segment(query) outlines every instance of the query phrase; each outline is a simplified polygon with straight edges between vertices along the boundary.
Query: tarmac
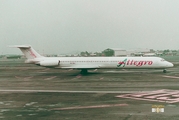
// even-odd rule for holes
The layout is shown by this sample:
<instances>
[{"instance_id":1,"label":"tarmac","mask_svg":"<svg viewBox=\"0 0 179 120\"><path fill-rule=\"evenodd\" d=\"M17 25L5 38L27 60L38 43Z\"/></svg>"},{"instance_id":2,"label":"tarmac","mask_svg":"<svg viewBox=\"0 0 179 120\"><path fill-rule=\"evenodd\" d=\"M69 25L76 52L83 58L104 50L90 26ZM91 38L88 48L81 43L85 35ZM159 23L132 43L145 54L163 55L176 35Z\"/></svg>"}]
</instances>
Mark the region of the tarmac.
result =
<instances>
[{"instance_id":1,"label":"tarmac","mask_svg":"<svg viewBox=\"0 0 179 120\"><path fill-rule=\"evenodd\" d=\"M79 70L65 69L53 69L41 67L29 64L24 64L23 60L1 60L0 61L0 119L10 120L29 119L37 119L62 120L66 119L75 120L89 120L93 119L102 120L114 119L127 120L134 120L132 119L141 120L160 120L167 119L174 120L179 119L179 113L178 115L179 107L179 67L178 63L174 63L175 67L167 69L167 73L163 73L161 69L102 69L90 70L88 75L81 75ZM152 113L152 109L157 111L153 112ZM165 111L159 111L163 109Z\"/></svg>"}]
</instances>

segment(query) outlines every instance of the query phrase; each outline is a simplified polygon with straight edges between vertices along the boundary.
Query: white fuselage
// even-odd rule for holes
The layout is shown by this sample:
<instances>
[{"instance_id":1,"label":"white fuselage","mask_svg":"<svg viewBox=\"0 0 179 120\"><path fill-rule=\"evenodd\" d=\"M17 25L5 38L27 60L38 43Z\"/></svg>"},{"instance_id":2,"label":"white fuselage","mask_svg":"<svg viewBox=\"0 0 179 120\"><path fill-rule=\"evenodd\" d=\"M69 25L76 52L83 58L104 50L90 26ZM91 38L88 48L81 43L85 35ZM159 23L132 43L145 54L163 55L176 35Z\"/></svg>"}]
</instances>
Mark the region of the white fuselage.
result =
<instances>
[{"instance_id":1,"label":"white fuselage","mask_svg":"<svg viewBox=\"0 0 179 120\"><path fill-rule=\"evenodd\" d=\"M10 46L12 47L19 48L23 53L27 59L25 62L26 63L31 63L42 66L46 67L55 68L59 68L76 69L80 69L82 70L81 73L87 73L87 70L89 69L108 68L106 69L113 68L127 68L137 68L135 69L143 68L141 69L150 68L157 68L164 69L163 72L166 72L165 68L173 67L173 64L159 57L46 57L42 56L38 53L29 45L16 45L14 46Z\"/></svg>"},{"instance_id":2,"label":"white fuselage","mask_svg":"<svg viewBox=\"0 0 179 120\"><path fill-rule=\"evenodd\" d=\"M30 60L27 61L27 63L33 63L37 64L41 66L59 68L68 68L79 69L83 69L102 68L166 68L173 67L173 64L159 57L43 57L41 58L37 58Z\"/></svg>"}]
</instances>

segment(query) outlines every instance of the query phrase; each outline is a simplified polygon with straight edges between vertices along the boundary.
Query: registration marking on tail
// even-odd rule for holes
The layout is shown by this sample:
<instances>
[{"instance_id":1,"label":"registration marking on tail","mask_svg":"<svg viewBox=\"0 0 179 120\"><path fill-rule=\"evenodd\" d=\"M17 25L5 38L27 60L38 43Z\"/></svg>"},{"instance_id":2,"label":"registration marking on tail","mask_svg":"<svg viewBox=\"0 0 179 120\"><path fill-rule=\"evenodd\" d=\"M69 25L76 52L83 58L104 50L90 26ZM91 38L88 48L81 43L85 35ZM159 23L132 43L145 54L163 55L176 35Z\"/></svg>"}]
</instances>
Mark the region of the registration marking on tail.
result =
<instances>
[{"instance_id":1,"label":"registration marking on tail","mask_svg":"<svg viewBox=\"0 0 179 120\"><path fill-rule=\"evenodd\" d=\"M175 103L179 102L179 90L171 90L167 89L164 89L160 90L152 91L144 92L140 92L128 94L126 94L115 96L121 98L126 98L138 100L144 100L148 101L161 102L171 103Z\"/></svg>"}]
</instances>

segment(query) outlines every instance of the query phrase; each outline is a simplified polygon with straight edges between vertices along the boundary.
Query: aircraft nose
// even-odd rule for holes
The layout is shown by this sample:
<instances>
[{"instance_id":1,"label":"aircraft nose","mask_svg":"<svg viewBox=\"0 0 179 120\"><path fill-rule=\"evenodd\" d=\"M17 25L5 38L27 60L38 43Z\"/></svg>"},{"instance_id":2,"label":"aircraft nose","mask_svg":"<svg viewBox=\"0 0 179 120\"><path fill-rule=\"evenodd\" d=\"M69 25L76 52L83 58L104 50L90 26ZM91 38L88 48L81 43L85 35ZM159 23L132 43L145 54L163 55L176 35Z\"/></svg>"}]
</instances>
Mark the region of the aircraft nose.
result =
<instances>
[{"instance_id":1,"label":"aircraft nose","mask_svg":"<svg viewBox=\"0 0 179 120\"><path fill-rule=\"evenodd\" d=\"M173 67L174 65L172 63L168 62L167 65L167 67Z\"/></svg>"}]
</instances>

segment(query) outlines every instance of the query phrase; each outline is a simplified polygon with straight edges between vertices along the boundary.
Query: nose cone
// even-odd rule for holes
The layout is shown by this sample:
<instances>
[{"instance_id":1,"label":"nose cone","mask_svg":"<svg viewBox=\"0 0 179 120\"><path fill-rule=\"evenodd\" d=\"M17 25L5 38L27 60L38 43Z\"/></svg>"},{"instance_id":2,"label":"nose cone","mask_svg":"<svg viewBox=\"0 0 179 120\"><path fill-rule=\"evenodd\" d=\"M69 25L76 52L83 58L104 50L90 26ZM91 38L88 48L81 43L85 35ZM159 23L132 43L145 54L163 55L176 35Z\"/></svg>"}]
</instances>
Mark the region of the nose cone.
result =
<instances>
[{"instance_id":1,"label":"nose cone","mask_svg":"<svg viewBox=\"0 0 179 120\"><path fill-rule=\"evenodd\" d=\"M167 67L173 67L174 65L172 63L168 62L167 63Z\"/></svg>"}]
</instances>

